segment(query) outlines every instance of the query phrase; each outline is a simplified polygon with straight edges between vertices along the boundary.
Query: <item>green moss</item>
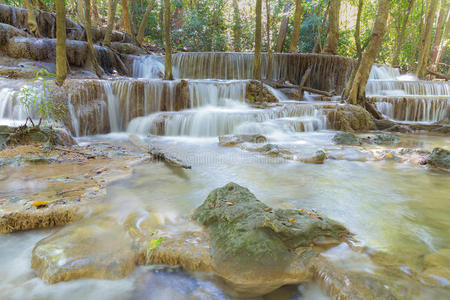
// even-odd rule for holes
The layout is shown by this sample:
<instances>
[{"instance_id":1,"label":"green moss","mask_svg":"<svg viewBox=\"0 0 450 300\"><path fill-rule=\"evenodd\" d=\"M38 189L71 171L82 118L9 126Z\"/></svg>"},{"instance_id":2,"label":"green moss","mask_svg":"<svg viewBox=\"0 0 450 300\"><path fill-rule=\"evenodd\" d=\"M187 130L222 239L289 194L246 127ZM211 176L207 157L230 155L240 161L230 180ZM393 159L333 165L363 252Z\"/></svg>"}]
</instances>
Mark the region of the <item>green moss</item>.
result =
<instances>
[{"instance_id":1,"label":"green moss","mask_svg":"<svg viewBox=\"0 0 450 300\"><path fill-rule=\"evenodd\" d=\"M292 260L291 250L300 247L307 247L314 243L315 239L322 240L326 238L328 243L333 240L335 244L341 242L341 236L349 232L346 228L331 220L314 215L304 210L286 209L272 209L260 201L246 188L233 183L229 183L223 187L213 190L201 206L196 209L192 218L203 225L208 227L210 235L213 260L218 265L232 266L242 268L250 267L256 270L266 267L277 268L283 268Z\"/></svg>"}]
</instances>

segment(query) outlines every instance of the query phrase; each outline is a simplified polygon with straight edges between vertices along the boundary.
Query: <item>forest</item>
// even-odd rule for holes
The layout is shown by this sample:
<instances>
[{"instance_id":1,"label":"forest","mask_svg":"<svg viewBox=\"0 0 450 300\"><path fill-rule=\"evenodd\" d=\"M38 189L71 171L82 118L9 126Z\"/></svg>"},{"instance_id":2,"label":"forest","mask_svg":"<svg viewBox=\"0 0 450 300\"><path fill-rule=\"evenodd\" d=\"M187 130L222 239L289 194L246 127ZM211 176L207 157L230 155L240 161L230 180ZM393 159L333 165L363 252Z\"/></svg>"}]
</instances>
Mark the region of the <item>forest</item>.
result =
<instances>
[{"instance_id":1,"label":"forest","mask_svg":"<svg viewBox=\"0 0 450 300\"><path fill-rule=\"evenodd\" d=\"M450 299L450 291L450 71L450 2L441 0L0 0L0 277L0 299L250 299L305 300L328 299Z\"/></svg>"}]
</instances>

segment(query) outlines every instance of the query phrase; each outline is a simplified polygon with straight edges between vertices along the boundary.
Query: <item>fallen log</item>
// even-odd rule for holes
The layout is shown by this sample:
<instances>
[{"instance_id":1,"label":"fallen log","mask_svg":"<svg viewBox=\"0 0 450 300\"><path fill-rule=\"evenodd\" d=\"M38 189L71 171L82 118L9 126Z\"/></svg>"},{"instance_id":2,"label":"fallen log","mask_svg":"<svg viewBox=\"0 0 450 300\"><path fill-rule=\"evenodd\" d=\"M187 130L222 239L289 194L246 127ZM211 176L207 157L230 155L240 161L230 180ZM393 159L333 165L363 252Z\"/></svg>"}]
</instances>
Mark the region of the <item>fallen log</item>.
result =
<instances>
[{"instance_id":1,"label":"fallen log","mask_svg":"<svg viewBox=\"0 0 450 300\"><path fill-rule=\"evenodd\" d=\"M319 90L307 87L303 87L303 90L306 91L307 91L311 93L322 95L329 97L333 97L335 95L334 92L335 91L330 92Z\"/></svg>"},{"instance_id":2,"label":"fallen log","mask_svg":"<svg viewBox=\"0 0 450 300\"><path fill-rule=\"evenodd\" d=\"M436 76L438 78L444 79L448 81L449 79L450 81L450 76L436 71L433 71L429 69L427 69L427 72L432 75Z\"/></svg>"},{"instance_id":3,"label":"fallen log","mask_svg":"<svg viewBox=\"0 0 450 300\"><path fill-rule=\"evenodd\" d=\"M154 159L163 161L169 165L175 167L187 169L191 169L192 167L191 166L184 163L175 157L170 154L166 153L159 149L153 148L149 145L145 143L138 137L134 135L130 135L129 138L131 143L134 145L150 154Z\"/></svg>"},{"instance_id":4,"label":"fallen log","mask_svg":"<svg viewBox=\"0 0 450 300\"><path fill-rule=\"evenodd\" d=\"M299 89L299 86L297 85L292 84L288 83L282 83L270 81L263 81L267 84L273 88L279 89L284 88L292 88ZM334 91L328 92L329 91L324 91L308 87L303 87L302 90L307 91L311 93L322 95L329 97L335 96L335 92Z\"/></svg>"}]
</instances>

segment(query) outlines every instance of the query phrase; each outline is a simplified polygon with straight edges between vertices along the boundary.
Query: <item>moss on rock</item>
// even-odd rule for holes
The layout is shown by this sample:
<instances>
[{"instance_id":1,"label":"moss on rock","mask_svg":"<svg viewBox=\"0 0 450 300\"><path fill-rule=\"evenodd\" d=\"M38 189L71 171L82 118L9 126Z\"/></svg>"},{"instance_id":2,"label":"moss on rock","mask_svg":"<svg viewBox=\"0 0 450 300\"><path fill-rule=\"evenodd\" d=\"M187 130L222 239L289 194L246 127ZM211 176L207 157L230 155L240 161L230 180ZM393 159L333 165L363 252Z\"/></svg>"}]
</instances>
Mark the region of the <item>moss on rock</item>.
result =
<instances>
[{"instance_id":1,"label":"moss on rock","mask_svg":"<svg viewBox=\"0 0 450 300\"><path fill-rule=\"evenodd\" d=\"M245 273L256 273L269 268L272 273L283 270L293 259L292 250L299 247L307 247L317 243L323 245L325 239L328 245L340 243L342 237L349 233L345 227L331 220L315 215L304 210L288 209L273 209L261 202L246 188L233 183L229 183L223 187L213 190L201 206L196 209L192 218L203 225L208 227L211 241L211 253L216 270L231 269Z\"/></svg>"}]
</instances>

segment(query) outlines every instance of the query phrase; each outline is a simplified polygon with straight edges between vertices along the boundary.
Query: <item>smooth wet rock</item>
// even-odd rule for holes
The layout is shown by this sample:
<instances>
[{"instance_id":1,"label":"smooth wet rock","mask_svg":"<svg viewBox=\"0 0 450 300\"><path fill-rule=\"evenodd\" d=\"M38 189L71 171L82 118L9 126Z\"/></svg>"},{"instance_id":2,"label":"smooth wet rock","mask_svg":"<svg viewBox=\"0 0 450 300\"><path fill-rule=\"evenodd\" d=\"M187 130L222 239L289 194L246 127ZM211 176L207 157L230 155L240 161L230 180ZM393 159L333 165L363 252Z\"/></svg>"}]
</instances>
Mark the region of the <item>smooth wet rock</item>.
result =
<instances>
[{"instance_id":1,"label":"smooth wet rock","mask_svg":"<svg viewBox=\"0 0 450 300\"><path fill-rule=\"evenodd\" d=\"M234 183L230 183L212 191L202 205L195 210L192 218L208 228L211 242L211 254L214 268L218 275L237 285L244 290L249 287L265 282L276 281L276 276L284 273L286 268L295 261L294 250L300 247L308 247L312 245L329 246L339 244L349 232L345 227L333 221L306 211L293 209L273 209L258 200L248 189ZM280 282L285 278L280 277Z\"/></svg>"},{"instance_id":2,"label":"smooth wet rock","mask_svg":"<svg viewBox=\"0 0 450 300\"><path fill-rule=\"evenodd\" d=\"M358 139L353 133L349 132L339 132L333 137L333 141L337 144L346 145L360 145L360 141Z\"/></svg>"},{"instance_id":3,"label":"smooth wet rock","mask_svg":"<svg viewBox=\"0 0 450 300\"><path fill-rule=\"evenodd\" d=\"M322 164L327 159L327 155L325 151L321 150L317 150L319 151L316 151L315 155L314 155L310 157L300 158L299 160L305 163Z\"/></svg>"},{"instance_id":4,"label":"smooth wet rock","mask_svg":"<svg viewBox=\"0 0 450 300\"><path fill-rule=\"evenodd\" d=\"M450 168L450 151L442 148L434 148L432 152L427 161L427 164L431 165L433 167L445 169L449 170Z\"/></svg>"},{"instance_id":5,"label":"smooth wet rock","mask_svg":"<svg viewBox=\"0 0 450 300\"><path fill-rule=\"evenodd\" d=\"M66 227L42 240L34 247L32 254L32 268L37 272L40 277L48 283L54 283L82 278L115 279L119 279L124 277L134 271L136 262L136 254L132 247L132 241L123 227L119 225L115 219L111 217L104 217L96 219L95 218Z\"/></svg>"},{"instance_id":6,"label":"smooth wet rock","mask_svg":"<svg viewBox=\"0 0 450 300\"><path fill-rule=\"evenodd\" d=\"M219 145L224 146L233 146L247 142L250 143L256 143L258 144L267 142L267 138L265 136L258 134L251 134L247 135L241 134L243 135L226 135L220 136L218 137L219 141Z\"/></svg>"},{"instance_id":7,"label":"smooth wet rock","mask_svg":"<svg viewBox=\"0 0 450 300\"><path fill-rule=\"evenodd\" d=\"M357 105L345 104L347 105L328 106L330 107L325 106L322 110L327 117L327 126L332 129L349 132L362 131L372 130L376 128L376 126L369 112L362 107Z\"/></svg>"}]
</instances>

